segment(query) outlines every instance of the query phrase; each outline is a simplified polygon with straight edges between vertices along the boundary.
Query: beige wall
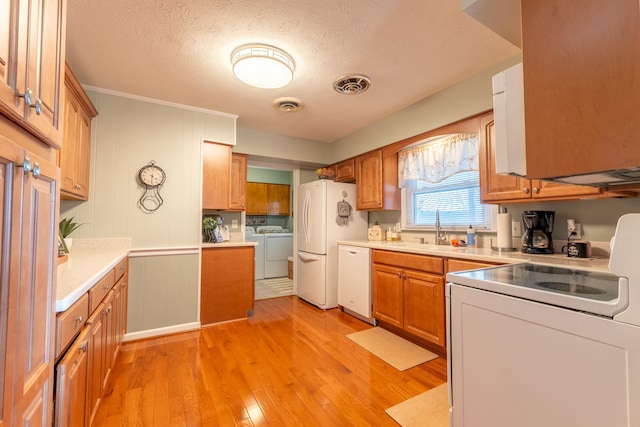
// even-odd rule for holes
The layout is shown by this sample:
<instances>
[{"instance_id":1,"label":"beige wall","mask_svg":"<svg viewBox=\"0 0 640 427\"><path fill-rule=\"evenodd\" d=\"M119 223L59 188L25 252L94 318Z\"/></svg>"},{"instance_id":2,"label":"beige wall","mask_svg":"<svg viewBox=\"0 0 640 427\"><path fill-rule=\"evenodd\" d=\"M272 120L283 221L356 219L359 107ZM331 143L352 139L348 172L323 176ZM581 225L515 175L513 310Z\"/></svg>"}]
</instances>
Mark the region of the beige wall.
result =
<instances>
[{"instance_id":1,"label":"beige wall","mask_svg":"<svg viewBox=\"0 0 640 427\"><path fill-rule=\"evenodd\" d=\"M112 237L131 236L133 249L130 265L130 286L128 334L152 330L166 331L183 325L191 325L198 320L199 261L198 248L200 242L201 144L202 139L233 143L235 139L235 118L142 101L89 90L89 95L100 114L92 121L90 189L89 202L62 201L60 218L74 216L77 221L85 224L74 233L72 237ZM139 169L151 160L164 169L168 178L160 191L164 204L154 213L145 213L138 206L138 200L143 192L136 179ZM150 248L161 249L158 253L148 255L141 250ZM177 254L163 255L163 250L178 249Z\"/></svg>"},{"instance_id":2,"label":"beige wall","mask_svg":"<svg viewBox=\"0 0 640 427\"><path fill-rule=\"evenodd\" d=\"M493 75L521 61L519 55L431 96L403 110L351 134L333 143L328 153L330 157L328 163L333 163L375 149L474 115L484 111L492 109L492 84L491 79Z\"/></svg>"}]
</instances>

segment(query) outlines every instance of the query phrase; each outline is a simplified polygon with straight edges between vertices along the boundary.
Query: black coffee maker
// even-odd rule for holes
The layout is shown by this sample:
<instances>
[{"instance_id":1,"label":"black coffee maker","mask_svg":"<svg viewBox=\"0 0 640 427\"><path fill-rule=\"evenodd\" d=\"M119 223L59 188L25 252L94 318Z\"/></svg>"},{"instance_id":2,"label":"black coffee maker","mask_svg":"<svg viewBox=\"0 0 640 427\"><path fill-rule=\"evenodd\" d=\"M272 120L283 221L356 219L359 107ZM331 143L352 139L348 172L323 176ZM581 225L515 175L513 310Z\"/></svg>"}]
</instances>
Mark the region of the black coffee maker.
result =
<instances>
[{"instance_id":1,"label":"black coffee maker","mask_svg":"<svg viewBox=\"0 0 640 427\"><path fill-rule=\"evenodd\" d=\"M525 229L522 242L521 252L533 254L553 254L553 245L552 232L553 230L555 211L523 211L522 218Z\"/></svg>"}]
</instances>

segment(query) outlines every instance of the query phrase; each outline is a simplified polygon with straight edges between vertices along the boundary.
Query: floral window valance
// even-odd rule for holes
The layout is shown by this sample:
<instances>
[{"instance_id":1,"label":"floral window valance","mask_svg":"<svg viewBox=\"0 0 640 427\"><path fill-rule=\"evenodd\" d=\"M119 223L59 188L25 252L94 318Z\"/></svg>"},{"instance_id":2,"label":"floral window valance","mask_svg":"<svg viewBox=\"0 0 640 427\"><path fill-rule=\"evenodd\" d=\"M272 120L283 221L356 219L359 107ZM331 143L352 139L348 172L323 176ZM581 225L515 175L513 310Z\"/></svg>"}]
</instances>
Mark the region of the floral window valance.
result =
<instances>
[{"instance_id":1,"label":"floral window valance","mask_svg":"<svg viewBox=\"0 0 640 427\"><path fill-rule=\"evenodd\" d=\"M478 170L478 134L452 134L429 139L416 143L398 152L398 181L401 188L408 186L411 180L422 180L437 183L459 172L466 171Z\"/></svg>"}]
</instances>

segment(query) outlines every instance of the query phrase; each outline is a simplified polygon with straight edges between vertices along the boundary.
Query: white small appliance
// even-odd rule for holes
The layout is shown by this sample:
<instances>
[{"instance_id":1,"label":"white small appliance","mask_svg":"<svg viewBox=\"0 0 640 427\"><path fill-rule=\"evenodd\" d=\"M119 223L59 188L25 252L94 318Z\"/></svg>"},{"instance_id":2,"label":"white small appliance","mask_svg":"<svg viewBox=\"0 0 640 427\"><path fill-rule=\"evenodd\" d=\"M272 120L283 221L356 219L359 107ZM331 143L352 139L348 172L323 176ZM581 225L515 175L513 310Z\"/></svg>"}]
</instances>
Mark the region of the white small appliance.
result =
<instances>
[{"instance_id":1,"label":"white small appliance","mask_svg":"<svg viewBox=\"0 0 640 427\"><path fill-rule=\"evenodd\" d=\"M296 237L297 247L297 269L296 284L298 296L322 309L334 308L338 306L338 240L363 240L367 238L367 211L355 211L356 193L356 184L340 183L329 180L317 180L297 186L298 198L296 209L298 229Z\"/></svg>"}]
</instances>

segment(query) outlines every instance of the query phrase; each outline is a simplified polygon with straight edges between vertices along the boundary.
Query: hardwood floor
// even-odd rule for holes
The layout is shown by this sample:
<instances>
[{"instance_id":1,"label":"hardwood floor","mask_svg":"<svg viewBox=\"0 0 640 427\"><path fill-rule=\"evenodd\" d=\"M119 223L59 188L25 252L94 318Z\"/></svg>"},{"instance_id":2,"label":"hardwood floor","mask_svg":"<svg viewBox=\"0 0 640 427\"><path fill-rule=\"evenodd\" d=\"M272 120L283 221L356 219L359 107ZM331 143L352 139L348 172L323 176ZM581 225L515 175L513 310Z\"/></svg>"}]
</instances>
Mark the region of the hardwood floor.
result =
<instances>
[{"instance_id":1,"label":"hardwood floor","mask_svg":"<svg viewBox=\"0 0 640 427\"><path fill-rule=\"evenodd\" d=\"M322 426L398 426L383 410L446 381L446 359L440 358L402 372L397 370L351 341L345 335L372 327L336 309L324 312L293 296L256 301L254 315L251 319L215 325L196 331L124 344L110 381L110 389L101 403L94 422L94 426Z\"/></svg>"}]
</instances>

